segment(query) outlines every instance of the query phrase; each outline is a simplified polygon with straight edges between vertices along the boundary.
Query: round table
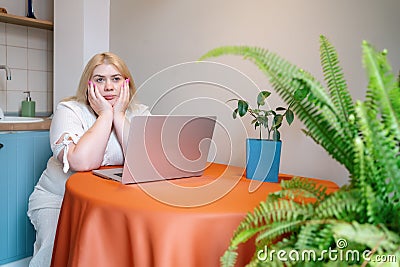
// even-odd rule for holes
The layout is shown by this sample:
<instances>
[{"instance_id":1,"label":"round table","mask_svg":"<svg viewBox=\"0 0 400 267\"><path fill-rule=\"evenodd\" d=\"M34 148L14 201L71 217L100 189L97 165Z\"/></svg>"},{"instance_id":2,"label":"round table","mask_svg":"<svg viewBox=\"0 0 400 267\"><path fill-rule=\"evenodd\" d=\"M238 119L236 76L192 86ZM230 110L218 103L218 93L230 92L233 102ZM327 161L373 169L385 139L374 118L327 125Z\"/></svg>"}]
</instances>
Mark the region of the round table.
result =
<instances>
[{"instance_id":1,"label":"round table","mask_svg":"<svg viewBox=\"0 0 400 267\"><path fill-rule=\"evenodd\" d=\"M272 192L280 191L280 183L262 183L250 190L251 181L243 177L244 168L211 163L202 176L142 184L124 185L118 182L101 178L89 172L79 172L71 176L66 184L65 194L60 214L53 253L52 267L86 267L90 266L103 267L149 267L204 266L211 267L220 265L220 258L228 247L234 231L248 212L250 212ZM213 201L195 206L168 204L163 197L187 198L188 194L174 196L171 185L186 189L197 188L207 189L192 194L191 199L200 198L206 193L221 190L216 185L216 181L228 191ZM237 266L243 266L248 263L254 253L254 244L251 240L239 247ZM312 179L328 187L328 192L337 190L338 186L334 182ZM280 180L293 178L291 175L280 174Z\"/></svg>"}]
</instances>

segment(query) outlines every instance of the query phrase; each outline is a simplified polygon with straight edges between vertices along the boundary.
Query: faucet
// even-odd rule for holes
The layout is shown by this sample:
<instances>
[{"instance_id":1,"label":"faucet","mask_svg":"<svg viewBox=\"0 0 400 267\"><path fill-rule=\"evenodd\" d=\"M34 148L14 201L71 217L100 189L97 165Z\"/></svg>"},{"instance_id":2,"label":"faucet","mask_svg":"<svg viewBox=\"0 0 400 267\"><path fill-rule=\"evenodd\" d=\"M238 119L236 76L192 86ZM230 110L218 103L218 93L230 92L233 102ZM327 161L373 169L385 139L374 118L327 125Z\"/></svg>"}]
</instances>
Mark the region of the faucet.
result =
<instances>
[{"instance_id":1,"label":"faucet","mask_svg":"<svg viewBox=\"0 0 400 267\"><path fill-rule=\"evenodd\" d=\"M9 67L5 65L0 65L0 69L4 69L6 72L6 78L7 80L11 80L11 71Z\"/></svg>"},{"instance_id":2,"label":"faucet","mask_svg":"<svg viewBox=\"0 0 400 267\"><path fill-rule=\"evenodd\" d=\"M11 71L9 67L5 65L0 65L0 69L4 69L6 72L6 78L7 80L11 80ZM4 113L2 109L0 107L0 120L4 120Z\"/></svg>"}]
</instances>

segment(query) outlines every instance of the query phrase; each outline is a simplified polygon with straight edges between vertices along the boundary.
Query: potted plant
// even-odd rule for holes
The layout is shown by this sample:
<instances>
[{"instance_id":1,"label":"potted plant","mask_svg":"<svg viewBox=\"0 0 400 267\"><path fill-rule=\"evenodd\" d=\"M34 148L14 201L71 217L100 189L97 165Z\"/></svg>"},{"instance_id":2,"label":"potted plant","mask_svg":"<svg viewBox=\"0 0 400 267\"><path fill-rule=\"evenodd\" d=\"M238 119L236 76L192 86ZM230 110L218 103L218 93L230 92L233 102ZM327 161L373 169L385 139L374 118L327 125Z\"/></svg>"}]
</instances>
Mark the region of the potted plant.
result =
<instances>
[{"instance_id":1,"label":"potted plant","mask_svg":"<svg viewBox=\"0 0 400 267\"><path fill-rule=\"evenodd\" d=\"M278 107L275 110L271 109L263 109L262 107L266 105L266 100L272 93L268 91L261 91L257 97L257 108L255 109L251 108L248 102L242 99L232 99L227 102L236 101L237 107L233 112L233 118L236 119L238 114L241 118L247 114L253 117L251 124L254 124L255 129L259 128L259 138L247 138L246 143L246 178L267 182L278 182L278 178L280 162L281 148L282 143L280 139L280 134L279 129L281 126L284 118L290 126L294 119L294 114L289 105L288 108ZM267 134L266 138L262 137L263 127Z\"/></svg>"},{"instance_id":2,"label":"potted plant","mask_svg":"<svg viewBox=\"0 0 400 267\"><path fill-rule=\"evenodd\" d=\"M299 90L308 96L302 100L294 102L292 108L297 117L303 122L306 128L304 132L325 149L333 158L346 167L350 175L350 183L331 194L327 194L325 187L318 187L309 180L297 178L281 182L282 190L272 194L242 221L233 235L230 246L221 259L222 266L234 266L238 245L255 239L255 254L248 266L397 266L400 258L400 89L400 82L392 72L386 57L387 51L378 51L365 40L362 45L363 51L363 61L369 80L365 101L352 101L336 51L326 37L320 36L320 58L326 85L322 85L315 77L272 52L261 48L242 46L232 46L216 48L204 55L201 59L228 54L241 55L255 63L269 79L272 85L285 101L290 100L293 93ZM280 257L269 258L266 250L278 252L287 256L290 252L292 257L282 261ZM318 259L295 257L305 251L314 251ZM330 254L322 251L334 251L346 257L333 259Z\"/></svg>"}]
</instances>

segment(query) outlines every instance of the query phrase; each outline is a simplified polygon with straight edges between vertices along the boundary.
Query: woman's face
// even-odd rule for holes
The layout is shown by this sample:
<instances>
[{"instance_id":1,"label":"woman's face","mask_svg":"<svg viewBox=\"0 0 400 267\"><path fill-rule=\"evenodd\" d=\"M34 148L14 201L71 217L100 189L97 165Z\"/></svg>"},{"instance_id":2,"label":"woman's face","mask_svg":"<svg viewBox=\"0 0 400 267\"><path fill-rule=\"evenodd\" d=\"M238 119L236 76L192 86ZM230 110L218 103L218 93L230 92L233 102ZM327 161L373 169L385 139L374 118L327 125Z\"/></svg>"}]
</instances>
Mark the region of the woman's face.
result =
<instances>
[{"instance_id":1,"label":"woman's face","mask_svg":"<svg viewBox=\"0 0 400 267\"><path fill-rule=\"evenodd\" d=\"M95 85L95 90L98 90L103 97L113 106L117 100L119 96L121 88L125 79L122 75L116 68L113 64L101 64L94 69L92 75L91 80Z\"/></svg>"}]
</instances>

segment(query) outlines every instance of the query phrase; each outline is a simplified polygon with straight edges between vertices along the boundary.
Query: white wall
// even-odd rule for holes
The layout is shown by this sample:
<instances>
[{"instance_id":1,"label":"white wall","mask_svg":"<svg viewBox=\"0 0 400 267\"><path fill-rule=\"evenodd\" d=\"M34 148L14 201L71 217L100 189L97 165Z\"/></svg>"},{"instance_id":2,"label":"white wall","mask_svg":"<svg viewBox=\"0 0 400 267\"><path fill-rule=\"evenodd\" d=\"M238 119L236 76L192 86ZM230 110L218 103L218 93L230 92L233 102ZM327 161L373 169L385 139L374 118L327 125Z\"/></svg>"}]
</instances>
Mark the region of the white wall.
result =
<instances>
[{"instance_id":1,"label":"white wall","mask_svg":"<svg viewBox=\"0 0 400 267\"><path fill-rule=\"evenodd\" d=\"M226 69L221 71L218 67L196 67L192 65L170 69L144 83L151 76L169 66L198 59L201 55L210 49L222 45L237 45L242 44L260 46L276 52L292 62L313 73L322 81L319 58L319 46L318 39L320 34L326 35L338 50L351 92L355 98L363 98L367 82L361 65L361 41L366 39L381 49L385 48L389 49L389 58L395 70L399 70L400 60L399 56L400 37L398 33L400 2L396 0L376 1L372 0L334 1L305 0L297 1L284 0L234 1L229 0L219 1L206 0L198 1L173 0L169 1L153 0L149 1L111 0L110 48L126 60L136 80L137 88L144 84L138 94L142 102L151 106L158 100L157 104L153 109L153 113L207 113L204 109L216 114L228 131L232 140L228 139L221 127L217 133L217 141L225 145L217 146L218 154L217 161L244 166L245 158L244 154L245 134L239 122L230 118L230 108L225 106L223 102L235 95L225 89L209 85L195 85L185 86L163 95L166 90L180 83L198 79L208 79L227 84L234 92L247 99L254 100L256 89L239 75ZM282 135L284 140L281 165L281 172L312 177L326 178L341 184L346 183L348 174L346 170L329 157L326 152L301 133L302 125L298 120L290 127L283 126ZM239 69L249 76L262 89L270 89L265 77L250 63L234 57L224 57L216 60ZM281 101L275 94L270 102L271 106L279 105ZM250 135L256 136L255 132L248 128ZM231 158L229 154L231 149L235 150ZM188 104L180 104L186 100Z\"/></svg>"},{"instance_id":2,"label":"white wall","mask_svg":"<svg viewBox=\"0 0 400 267\"><path fill-rule=\"evenodd\" d=\"M69 96L75 95L77 89L81 74L88 60L95 54L109 50L109 26L110 0L71 0L67 1L63 0L55 0L54 7L54 100L54 109L58 103L62 99Z\"/></svg>"}]
</instances>

